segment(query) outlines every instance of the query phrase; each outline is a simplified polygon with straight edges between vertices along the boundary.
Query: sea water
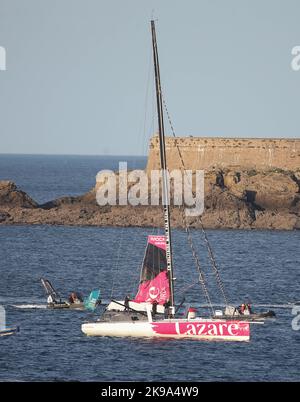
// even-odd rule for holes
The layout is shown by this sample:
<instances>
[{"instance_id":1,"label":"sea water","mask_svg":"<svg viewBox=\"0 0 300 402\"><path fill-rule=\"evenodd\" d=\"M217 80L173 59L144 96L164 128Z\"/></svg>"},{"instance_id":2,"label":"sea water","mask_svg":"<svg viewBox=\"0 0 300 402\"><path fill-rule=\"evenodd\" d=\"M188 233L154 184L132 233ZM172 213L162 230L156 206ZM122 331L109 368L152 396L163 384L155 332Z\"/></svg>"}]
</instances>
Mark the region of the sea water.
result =
<instances>
[{"instance_id":1,"label":"sea water","mask_svg":"<svg viewBox=\"0 0 300 402\"><path fill-rule=\"evenodd\" d=\"M49 279L62 296L67 297L71 291L80 291L86 296L93 288L100 288L103 301L134 294L137 288L147 235L159 231L146 228L36 226L0 226L0 305L5 307L8 326L19 325L21 330L17 335L0 338L0 380L10 380L149 381L277 381L300 381L300 331L293 326L292 302L300 299L299 273L300 265L300 232L219 230L208 232L228 298L234 306L249 300L256 310L274 310L278 318L261 325L251 324L251 339L249 343L195 341L189 340L89 338L82 334L80 328L84 321L97 318L99 313L69 310L60 311L46 309L44 292L40 282L41 276ZM103 168L117 169L119 158L56 156L0 156L0 179L12 179L39 202L45 202L58 196L81 194L93 186L97 171ZM207 313L207 304L203 290L198 282L199 274L192 258L184 230L173 230L176 282L176 301L180 302L183 298L197 308L199 315ZM193 236L214 307L219 309L224 303L213 273L200 231L194 230ZM143 167L145 160L134 161L135 167Z\"/></svg>"}]
</instances>

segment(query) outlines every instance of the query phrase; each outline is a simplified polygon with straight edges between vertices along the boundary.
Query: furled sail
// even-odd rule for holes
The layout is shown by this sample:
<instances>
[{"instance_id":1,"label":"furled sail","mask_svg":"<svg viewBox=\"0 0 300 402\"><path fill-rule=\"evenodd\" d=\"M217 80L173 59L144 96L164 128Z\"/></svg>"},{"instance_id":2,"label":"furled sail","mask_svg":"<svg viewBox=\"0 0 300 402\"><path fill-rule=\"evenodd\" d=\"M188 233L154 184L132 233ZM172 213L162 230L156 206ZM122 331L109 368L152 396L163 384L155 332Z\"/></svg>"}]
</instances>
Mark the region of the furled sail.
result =
<instances>
[{"instance_id":1,"label":"furled sail","mask_svg":"<svg viewBox=\"0 0 300 402\"><path fill-rule=\"evenodd\" d=\"M44 288L46 292L47 296L51 296L51 297L53 301L57 301L60 300L60 297L56 290L53 287L49 280L42 278L41 277L41 281Z\"/></svg>"},{"instance_id":2,"label":"furled sail","mask_svg":"<svg viewBox=\"0 0 300 402\"><path fill-rule=\"evenodd\" d=\"M167 272L166 247L166 240L165 236L160 236L150 235L148 238L148 242L143 263L141 274L139 289L134 301L138 303L146 302L155 303L162 305L169 301L170 295L169 282Z\"/></svg>"}]
</instances>

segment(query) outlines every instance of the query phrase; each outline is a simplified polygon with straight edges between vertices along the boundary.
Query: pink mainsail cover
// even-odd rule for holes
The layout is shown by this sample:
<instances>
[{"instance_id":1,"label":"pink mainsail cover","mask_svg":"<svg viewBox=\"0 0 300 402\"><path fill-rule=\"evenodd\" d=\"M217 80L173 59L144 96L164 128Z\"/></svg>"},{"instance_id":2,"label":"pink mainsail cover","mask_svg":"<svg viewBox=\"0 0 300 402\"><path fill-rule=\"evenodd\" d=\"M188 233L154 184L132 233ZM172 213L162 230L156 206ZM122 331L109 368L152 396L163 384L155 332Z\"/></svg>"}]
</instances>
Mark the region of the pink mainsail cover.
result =
<instances>
[{"instance_id":1,"label":"pink mainsail cover","mask_svg":"<svg viewBox=\"0 0 300 402\"><path fill-rule=\"evenodd\" d=\"M139 287L138 293L133 301L138 303L145 302L156 303L162 305L166 303L169 299L170 295L169 288L169 284L166 272L162 272L152 280L145 282L141 283Z\"/></svg>"},{"instance_id":2,"label":"pink mainsail cover","mask_svg":"<svg viewBox=\"0 0 300 402\"><path fill-rule=\"evenodd\" d=\"M148 238L148 242L142 272L142 277L136 297L133 301L138 303L145 302L155 303L162 305L169 301L170 296L169 283L167 272L166 255L166 241L165 236L160 236L150 235Z\"/></svg>"}]
</instances>

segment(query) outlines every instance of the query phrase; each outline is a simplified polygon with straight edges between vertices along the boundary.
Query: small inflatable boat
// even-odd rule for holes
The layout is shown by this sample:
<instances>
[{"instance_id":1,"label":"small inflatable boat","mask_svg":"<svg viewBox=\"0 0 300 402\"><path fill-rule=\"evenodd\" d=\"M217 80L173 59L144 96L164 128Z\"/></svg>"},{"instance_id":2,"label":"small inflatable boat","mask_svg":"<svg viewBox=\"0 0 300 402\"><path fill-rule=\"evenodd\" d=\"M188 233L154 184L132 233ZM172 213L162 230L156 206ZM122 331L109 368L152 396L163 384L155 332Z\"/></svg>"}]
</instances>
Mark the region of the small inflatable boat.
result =
<instances>
[{"instance_id":1,"label":"small inflatable boat","mask_svg":"<svg viewBox=\"0 0 300 402\"><path fill-rule=\"evenodd\" d=\"M46 293L47 297L47 308L54 309L62 309L87 310L94 311L97 306L101 304L100 294L100 290L96 289L92 290L90 294L87 298L83 299L83 297L80 293L76 292L72 292L69 296L68 300L62 300L58 293L53 287L49 280L42 278L41 277L41 281Z\"/></svg>"},{"instance_id":2,"label":"small inflatable boat","mask_svg":"<svg viewBox=\"0 0 300 402\"><path fill-rule=\"evenodd\" d=\"M249 305L246 304L239 307L227 306L224 312L220 310L216 310L214 318L224 319L227 320L232 320L234 317L234 320L249 321L263 321L267 319L277 318L275 312L271 310L264 312L253 312Z\"/></svg>"},{"instance_id":3,"label":"small inflatable boat","mask_svg":"<svg viewBox=\"0 0 300 402\"><path fill-rule=\"evenodd\" d=\"M18 332L19 332L19 327L15 327L13 328L9 328L1 329L0 332L0 337L5 336L7 336L15 334Z\"/></svg>"},{"instance_id":4,"label":"small inflatable boat","mask_svg":"<svg viewBox=\"0 0 300 402\"><path fill-rule=\"evenodd\" d=\"M77 309L81 310L85 309L84 304L80 302L78 303L70 303L66 301L60 301L58 302L51 302L47 303L47 308L54 309Z\"/></svg>"},{"instance_id":5,"label":"small inflatable boat","mask_svg":"<svg viewBox=\"0 0 300 402\"><path fill-rule=\"evenodd\" d=\"M73 291L70 295L68 300L62 300L60 296L56 290L53 287L49 280L42 278L41 277L41 282L45 290L47 297L47 308L54 309L77 309L82 310L85 308L82 296L78 293Z\"/></svg>"}]
</instances>

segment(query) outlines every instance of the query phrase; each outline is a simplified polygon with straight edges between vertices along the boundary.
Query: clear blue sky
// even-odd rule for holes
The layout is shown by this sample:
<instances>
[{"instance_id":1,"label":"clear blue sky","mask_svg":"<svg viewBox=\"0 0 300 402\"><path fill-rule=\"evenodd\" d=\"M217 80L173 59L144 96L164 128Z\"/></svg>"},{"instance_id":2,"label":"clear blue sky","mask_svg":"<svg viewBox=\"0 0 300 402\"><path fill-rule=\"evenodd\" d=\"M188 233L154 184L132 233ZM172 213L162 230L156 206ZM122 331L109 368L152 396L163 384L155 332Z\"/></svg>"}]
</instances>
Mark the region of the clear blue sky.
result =
<instances>
[{"instance_id":1,"label":"clear blue sky","mask_svg":"<svg viewBox=\"0 0 300 402\"><path fill-rule=\"evenodd\" d=\"M300 44L300 0L213 0L84 0L0 0L0 46L5 47L7 55L7 71L0 71L0 153L121 154L146 154L149 138L154 128L152 71L150 75L151 84L147 93L151 48L149 22L153 8L157 23L157 32L163 89L178 136L300 137L300 73L291 69L291 48Z\"/></svg>"}]
</instances>

